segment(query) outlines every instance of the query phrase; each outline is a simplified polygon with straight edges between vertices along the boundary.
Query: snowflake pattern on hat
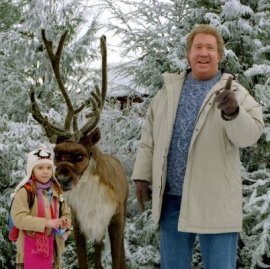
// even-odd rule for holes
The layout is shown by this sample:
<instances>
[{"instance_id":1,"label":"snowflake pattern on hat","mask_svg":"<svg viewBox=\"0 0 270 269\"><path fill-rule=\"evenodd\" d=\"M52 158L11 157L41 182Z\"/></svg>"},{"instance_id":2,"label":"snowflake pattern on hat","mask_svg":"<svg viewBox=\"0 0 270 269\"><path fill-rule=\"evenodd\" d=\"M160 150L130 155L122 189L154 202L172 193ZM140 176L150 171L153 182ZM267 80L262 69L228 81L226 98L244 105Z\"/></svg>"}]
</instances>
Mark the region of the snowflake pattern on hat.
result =
<instances>
[{"instance_id":1,"label":"snowflake pattern on hat","mask_svg":"<svg viewBox=\"0 0 270 269\"><path fill-rule=\"evenodd\" d=\"M37 150L39 151L33 154L34 155L35 155L40 159L51 159L51 156L52 154L43 150L44 149L39 149L41 150Z\"/></svg>"}]
</instances>

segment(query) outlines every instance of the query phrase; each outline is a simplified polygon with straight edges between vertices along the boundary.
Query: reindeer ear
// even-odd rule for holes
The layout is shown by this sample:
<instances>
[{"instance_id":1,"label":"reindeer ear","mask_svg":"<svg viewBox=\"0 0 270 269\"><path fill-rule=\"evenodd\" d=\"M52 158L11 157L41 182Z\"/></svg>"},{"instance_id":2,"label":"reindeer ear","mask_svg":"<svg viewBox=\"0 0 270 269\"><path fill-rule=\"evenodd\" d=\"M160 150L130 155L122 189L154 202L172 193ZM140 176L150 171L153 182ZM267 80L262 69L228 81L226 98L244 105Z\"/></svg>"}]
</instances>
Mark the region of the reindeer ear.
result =
<instances>
[{"instance_id":1,"label":"reindeer ear","mask_svg":"<svg viewBox=\"0 0 270 269\"><path fill-rule=\"evenodd\" d=\"M94 145L95 144L100 140L101 136L101 132L99 128L97 126L90 134L92 144Z\"/></svg>"},{"instance_id":2,"label":"reindeer ear","mask_svg":"<svg viewBox=\"0 0 270 269\"><path fill-rule=\"evenodd\" d=\"M87 135L82 137L79 142L80 143L86 146L89 145L94 145L99 141L101 137L101 133L99 128L98 127L96 128L91 132Z\"/></svg>"}]
</instances>

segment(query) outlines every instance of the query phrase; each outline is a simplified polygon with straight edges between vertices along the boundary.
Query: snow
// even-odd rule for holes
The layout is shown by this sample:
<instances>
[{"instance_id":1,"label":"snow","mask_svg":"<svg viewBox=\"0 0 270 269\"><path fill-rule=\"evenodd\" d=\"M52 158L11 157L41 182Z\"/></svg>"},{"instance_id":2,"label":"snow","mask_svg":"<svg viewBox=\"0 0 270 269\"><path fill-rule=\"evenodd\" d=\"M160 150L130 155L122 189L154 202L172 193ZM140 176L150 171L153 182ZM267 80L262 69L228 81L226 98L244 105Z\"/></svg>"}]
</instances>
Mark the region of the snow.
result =
<instances>
[{"instance_id":1,"label":"snow","mask_svg":"<svg viewBox=\"0 0 270 269\"><path fill-rule=\"evenodd\" d=\"M229 20L235 19L241 17L241 15L251 15L253 14L253 10L249 7L240 3L240 1L236 0L229 0L228 2L227 0L223 8L223 15Z\"/></svg>"},{"instance_id":2,"label":"snow","mask_svg":"<svg viewBox=\"0 0 270 269\"><path fill-rule=\"evenodd\" d=\"M270 66L265 64L255 64L245 72L245 74L246 76L251 77L259 74L268 75L270 74Z\"/></svg>"}]
</instances>

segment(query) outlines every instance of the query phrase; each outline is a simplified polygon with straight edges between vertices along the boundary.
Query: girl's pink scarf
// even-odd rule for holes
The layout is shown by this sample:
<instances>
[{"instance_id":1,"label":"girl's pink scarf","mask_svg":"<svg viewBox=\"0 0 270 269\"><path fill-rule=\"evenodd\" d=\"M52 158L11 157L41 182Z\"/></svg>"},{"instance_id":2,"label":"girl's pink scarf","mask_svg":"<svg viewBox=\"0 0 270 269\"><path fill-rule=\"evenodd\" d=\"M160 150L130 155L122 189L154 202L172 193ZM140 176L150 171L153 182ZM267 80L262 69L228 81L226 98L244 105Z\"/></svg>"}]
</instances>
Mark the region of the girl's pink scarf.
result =
<instances>
[{"instance_id":1,"label":"girl's pink scarf","mask_svg":"<svg viewBox=\"0 0 270 269\"><path fill-rule=\"evenodd\" d=\"M51 187L52 183L52 181L47 181L49 182L45 184L38 182L37 180L35 181L36 185L36 191L38 202L38 212L37 216L39 217L46 218L45 211L44 201L42 193L46 189L47 191L48 196L49 196L49 191ZM49 243L47 231L47 227L44 232L45 233L36 233L35 238L36 236L36 251L41 254L45 257L49 257ZM52 205L52 191L51 192L51 197L49 197L48 197L51 205Z\"/></svg>"}]
</instances>

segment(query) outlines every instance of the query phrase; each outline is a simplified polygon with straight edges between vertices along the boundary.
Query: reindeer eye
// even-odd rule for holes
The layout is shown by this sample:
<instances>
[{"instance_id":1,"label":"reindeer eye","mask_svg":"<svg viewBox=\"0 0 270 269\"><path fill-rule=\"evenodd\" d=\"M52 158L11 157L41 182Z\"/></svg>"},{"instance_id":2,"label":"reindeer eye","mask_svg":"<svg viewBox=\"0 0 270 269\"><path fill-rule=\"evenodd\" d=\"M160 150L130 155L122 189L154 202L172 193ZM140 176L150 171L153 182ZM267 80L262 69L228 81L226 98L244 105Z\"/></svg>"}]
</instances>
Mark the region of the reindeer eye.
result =
<instances>
[{"instance_id":1,"label":"reindeer eye","mask_svg":"<svg viewBox=\"0 0 270 269\"><path fill-rule=\"evenodd\" d=\"M55 159L57 160L61 160L61 154L57 152L54 154Z\"/></svg>"},{"instance_id":2,"label":"reindeer eye","mask_svg":"<svg viewBox=\"0 0 270 269\"><path fill-rule=\"evenodd\" d=\"M75 162L79 162L83 160L84 159L84 155L82 154L75 154L73 155L72 156L72 161Z\"/></svg>"}]
</instances>

